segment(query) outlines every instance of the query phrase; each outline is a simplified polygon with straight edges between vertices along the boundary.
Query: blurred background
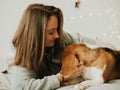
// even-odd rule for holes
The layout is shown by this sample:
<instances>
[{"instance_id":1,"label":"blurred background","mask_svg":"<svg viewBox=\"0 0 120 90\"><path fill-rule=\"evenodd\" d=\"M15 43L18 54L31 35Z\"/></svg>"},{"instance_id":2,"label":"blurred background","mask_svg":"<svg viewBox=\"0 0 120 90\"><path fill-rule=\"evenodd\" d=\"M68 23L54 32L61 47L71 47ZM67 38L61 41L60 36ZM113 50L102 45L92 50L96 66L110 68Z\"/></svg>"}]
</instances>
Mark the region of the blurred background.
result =
<instances>
[{"instance_id":1,"label":"blurred background","mask_svg":"<svg viewBox=\"0 0 120 90\"><path fill-rule=\"evenodd\" d=\"M120 0L0 0L0 68L4 66L11 60L14 55L14 49L13 49L11 41L17 28L23 12L28 5L32 3L41 3L51 5L53 5L60 8L63 12L64 16L64 30L71 33L78 32L82 33L81 34L92 38L95 39L103 40L103 41L112 43L116 48L120 50ZM77 1L79 1L81 2L77 4L77 7L75 7Z\"/></svg>"}]
</instances>

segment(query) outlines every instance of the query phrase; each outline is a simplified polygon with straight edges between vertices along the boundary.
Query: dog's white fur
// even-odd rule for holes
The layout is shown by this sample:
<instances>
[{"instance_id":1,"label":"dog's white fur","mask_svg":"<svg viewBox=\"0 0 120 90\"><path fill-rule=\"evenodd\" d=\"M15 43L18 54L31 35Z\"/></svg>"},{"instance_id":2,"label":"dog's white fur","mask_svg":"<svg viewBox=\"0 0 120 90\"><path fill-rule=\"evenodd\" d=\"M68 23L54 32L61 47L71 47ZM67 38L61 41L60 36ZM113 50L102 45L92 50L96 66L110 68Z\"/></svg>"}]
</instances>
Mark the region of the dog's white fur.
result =
<instances>
[{"instance_id":1,"label":"dog's white fur","mask_svg":"<svg viewBox=\"0 0 120 90\"><path fill-rule=\"evenodd\" d=\"M81 84L74 85L74 90L82 90L88 87L89 87L101 84L104 82L103 79L102 75L105 68L101 69L96 67L84 67L83 74L82 72L81 77L85 79L86 80L80 83ZM106 67L105 65L104 67Z\"/></svg>"}]
</instances>

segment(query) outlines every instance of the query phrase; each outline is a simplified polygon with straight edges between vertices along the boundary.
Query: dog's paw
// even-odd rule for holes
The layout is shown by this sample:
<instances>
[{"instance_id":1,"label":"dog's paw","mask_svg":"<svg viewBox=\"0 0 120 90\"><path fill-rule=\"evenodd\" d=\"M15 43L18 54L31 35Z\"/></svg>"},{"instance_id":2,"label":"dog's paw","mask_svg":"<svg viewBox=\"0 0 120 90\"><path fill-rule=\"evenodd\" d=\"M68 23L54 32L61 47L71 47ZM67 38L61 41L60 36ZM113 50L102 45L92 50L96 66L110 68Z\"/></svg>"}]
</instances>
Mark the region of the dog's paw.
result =
<instances>
[{"instance_id":1,"label":"dog's paw","mask_svg":"<svg viewBox=\"0 0 120 90\"><path fill-rule=\"evenodd\" d=\"M74 85L74 90L84 90L86 88L81 84L76 84L78 85Z\"/></svg>"}]
</instances>

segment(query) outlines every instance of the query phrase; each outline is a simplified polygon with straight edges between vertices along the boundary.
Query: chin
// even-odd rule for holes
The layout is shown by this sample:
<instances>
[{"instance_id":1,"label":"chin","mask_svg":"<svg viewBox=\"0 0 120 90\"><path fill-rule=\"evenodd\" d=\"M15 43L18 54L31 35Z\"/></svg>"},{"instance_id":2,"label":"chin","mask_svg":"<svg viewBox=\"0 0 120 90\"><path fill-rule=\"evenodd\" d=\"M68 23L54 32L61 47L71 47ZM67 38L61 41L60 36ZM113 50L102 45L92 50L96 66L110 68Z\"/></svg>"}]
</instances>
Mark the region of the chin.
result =
<instances>
[{"instance_id":1,"label":"chin","mask_svg":"<svg viewBox=\"0 0 120 90\"><path fill-rule=\"evenodd\" d=\"M47 47L53 47L54 45L55 44L51 44L47 45Z\"/></svg>"}]
</instances>

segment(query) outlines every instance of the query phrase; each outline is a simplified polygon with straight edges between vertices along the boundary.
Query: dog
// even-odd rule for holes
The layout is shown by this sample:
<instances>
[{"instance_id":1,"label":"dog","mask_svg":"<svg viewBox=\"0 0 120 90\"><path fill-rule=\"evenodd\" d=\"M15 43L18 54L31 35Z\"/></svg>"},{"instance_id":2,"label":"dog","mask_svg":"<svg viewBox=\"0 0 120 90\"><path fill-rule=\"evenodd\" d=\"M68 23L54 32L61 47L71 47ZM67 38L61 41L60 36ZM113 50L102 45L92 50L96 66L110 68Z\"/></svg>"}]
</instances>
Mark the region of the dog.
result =
<instances>
[{"instance_id":1,"label":"dog","mask_svg":"<svg viewBox=\"0 0 120 90\"><path fill-rule=\"evenodd\" d=\"M74 90L83 90L89 87L102 84L108 82L110 80L116 79L120 79L120 50L114 50L110 48L104 47L100 47L90 48L87 44L81 43L80 44L76 44L70 45L64 48L63 53L62 51L62 56L61 63L62 61L61 73L64 75L68 75L72 73L76 70L82 65L84 65L83 71L81 75L81 76L77 78L73 81L70 82L73 84L74 84ZM80 79L81 77L85 80L81 81L77 79L79 78Z\"/></svg>"}]
</instances>

